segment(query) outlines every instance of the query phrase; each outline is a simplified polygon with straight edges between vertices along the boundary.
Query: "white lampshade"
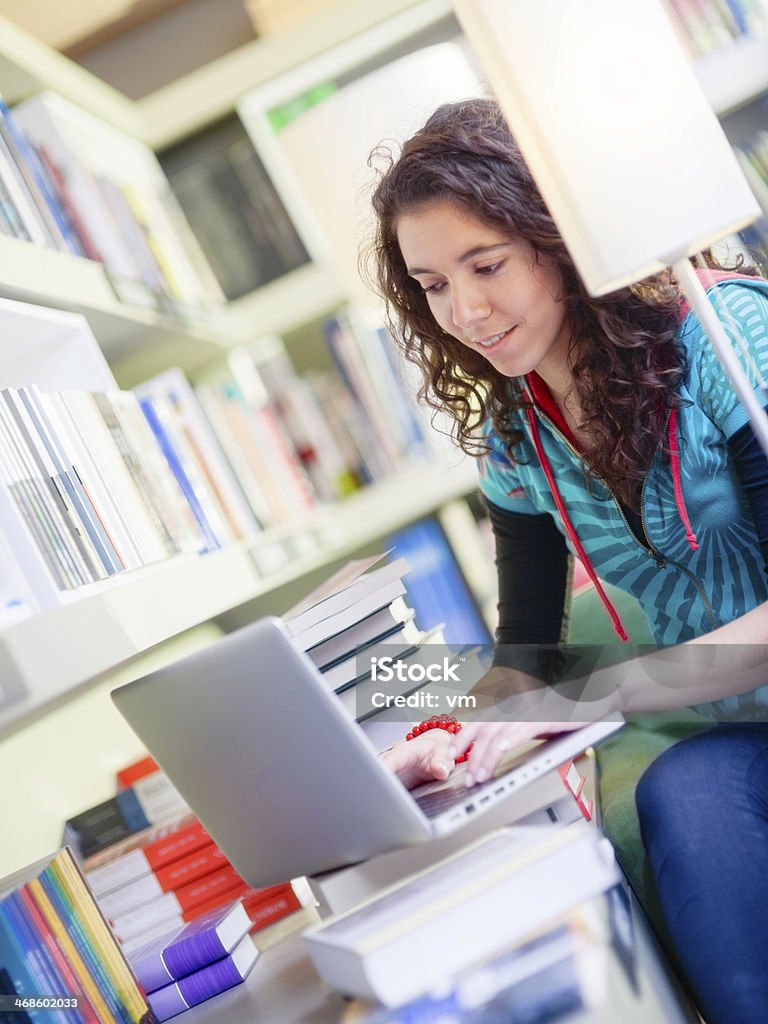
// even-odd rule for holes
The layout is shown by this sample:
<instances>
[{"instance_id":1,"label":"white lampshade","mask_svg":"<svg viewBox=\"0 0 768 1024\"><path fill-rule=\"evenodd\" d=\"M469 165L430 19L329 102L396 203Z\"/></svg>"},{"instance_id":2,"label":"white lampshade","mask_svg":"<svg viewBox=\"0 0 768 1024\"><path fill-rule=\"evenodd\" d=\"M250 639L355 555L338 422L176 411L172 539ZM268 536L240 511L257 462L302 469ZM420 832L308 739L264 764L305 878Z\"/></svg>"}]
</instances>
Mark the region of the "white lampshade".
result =
<instances>
[{"instance_id":1,"label":"white lampshade","mask_svg":"<svg viewBox=\"0 0 768 1024\"><path fill-rule=\"evenodd\" d=\"M486 73L527 162L589 292L597 297L639 280L741 229L759 216L761 212L725 136L698 83L690 62L659 0L455 0L456 13Z\"/></svg>"},{"instance_id":2,"label":"white lampshade","mask_svg":"<svg viewBox=\"0 0 768 1024\"><path fill-rule=\"evenodd\" d=\"M371 304L373 296L360 279L357 267L359 244L369 233L372 220L370 192L374 175L367 163L370 152L383 141L397 153L398 145L415 132L439 104L483 94L479 79L459 45L452 43L442 43L419 50L352 81L315 107L304 112L279 132L278 143L287 163L286 172L292 174L317 222L326 250L317 254L334 265L348 298L362 305Z\"/></svg>"}]
</instances>

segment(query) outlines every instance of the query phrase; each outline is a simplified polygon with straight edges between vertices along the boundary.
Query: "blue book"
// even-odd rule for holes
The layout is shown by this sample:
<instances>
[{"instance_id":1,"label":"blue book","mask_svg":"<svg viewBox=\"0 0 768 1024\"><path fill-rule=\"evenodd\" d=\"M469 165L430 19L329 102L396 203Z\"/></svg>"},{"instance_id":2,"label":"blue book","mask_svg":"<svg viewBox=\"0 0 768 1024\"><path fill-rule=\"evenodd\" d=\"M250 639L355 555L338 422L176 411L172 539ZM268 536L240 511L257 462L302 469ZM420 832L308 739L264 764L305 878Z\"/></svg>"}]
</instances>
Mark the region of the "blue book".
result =
<instances>
[{"instance_id":1,"label":"blue book","mask_svg":"<svg viewBox=\"0 0 768 1024\"><path fill-rule=\"evenodd\" d=\"M243 982L258 958L260 952L247 934L227 956L148 995L148 1003L160 1022L164 1021Z\"/></svg>"},{"instance_id":2,"label":"blue book","mask_svg":"<svg viewBox=\"0 0 768 1024\"><path fill-rule=\"evenodd\" d=\"M7 913L26 952L27 962L31 964L38 979L39 988L38 994L51 996L68 997L78 994L68 989L52 959L43 937L33 926L18 892L13 892L3 901L2 908ZM75 1010L62 1009L51 1011L52 1019L67 1024L83 1024L83 1017Z\"/></svg>"},{"instance_id":3,"label":"blue book","mask_svg":"<svg viewBox=\"0 0 768 1024\"><path fill-rule=\"evenodd\" d=\"M41 982L30 969L20 939L3 904L0 904L0 963L13 991L5 994L15 994L21 997L32 997L41 995ZM47 1012L26 1010L27 1019L36 1024L44 1024L44 1016L50 1021Z\"/></svg>"},{"instance_id":4,"label":"blue book","mask_svg":"<svg viewBox=\"0 0 768 1024\"><path fill-rule=\"evenodd\" d=\"M139 402L142 410L156 438L190 508L206 543L205 551L216 550L221 547L221 541L216 535L185 468L180 455L164 427L151 399L147 397L140 397Z\"/></svg>"},{"instance_id":5,"label":"blue book","mask_svg":"<svg viewBox=\"0 0 768 1024\"><path fill-rule=\"evenodd\" d=\"M32 1024L32 1020L25 1009L10 1009L5 1011L3 1018L3 1024ZM0 995L9 996L17 996L19 995L14 986L9 971L4 967L0 966ZM0 963L3 961L0 955Z\"/></svg>"},{"instance_id":6,"label":"blue book","mask_svg":"<svg viewBox=\"0 0 768 1024\"><path fill-rule=\"evenodd\" d=\"M443 530L435 519L426 519L402 530L386 539L385 546L394 549L395 554L406 558L411 567L407 582L407 601L416 613L416 622L422 630L429 630L443 623L445 640L448 644L471 645L491 643L493 639L459 567Z\"/></svg>"}]
</instances>

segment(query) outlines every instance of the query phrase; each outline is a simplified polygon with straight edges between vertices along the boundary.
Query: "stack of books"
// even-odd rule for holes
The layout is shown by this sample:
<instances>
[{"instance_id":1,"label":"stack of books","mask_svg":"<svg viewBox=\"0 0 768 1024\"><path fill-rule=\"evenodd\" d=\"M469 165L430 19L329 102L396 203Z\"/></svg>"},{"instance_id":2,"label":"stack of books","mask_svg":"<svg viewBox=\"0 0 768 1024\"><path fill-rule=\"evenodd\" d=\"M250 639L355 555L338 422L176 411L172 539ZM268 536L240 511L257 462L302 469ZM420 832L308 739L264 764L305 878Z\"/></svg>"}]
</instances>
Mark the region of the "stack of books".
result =
<instances>
[{"instance_id":1,"label":"stack of books","mask_svg":"<svg viewBox=\"0 0 768 1024\"><path fill-rule=\"evenodd\" d=\"M419 630L405 598L406 590L403 578L411 569L403 557L376 567L381 555L350 562L283 616L294 646L306 653L319 670L329 689L336 694L351 716L366 727L373 723L380 710L370 701L377 684L377 670L387 681L377 686L391 696L407 696L430 682L426 671L388 673L392 663L416 667L432 658L430 646L443 640L439 628L427 634ZM401 720L397 732L404 734Z\"/></svg>"},{"instance_id":2,"label":"stack of books","mask_svg":"<svg viewBox=\"0 0 768 1024\"><path fill-rule=\"evenodd\" d=\"M65 848L48 858L32 865L0 882L0 993L14 998L13 1019L26 1022L56 1021L91 1024L149 1024L154 1018L145 996L138 984L79 870L72 853Z\"/></svg>"},{"instance_id":3,"label":"stack of books","mask_svg":"<svg viewBox=\"0 0 768 1024\"><path fill-rule=\"evenodd\" d=\"M614 893L620 877L609 845L583 820L566 828L534 827L501 829L419 873L376 894L372 898L304 933L310 955L320 976L339 991L391 1008L371 1011L370 1021L484 1020L491 1019L548 1021L600 1001L606 975L604 915L596 912L606 894Z\"/></svg>"},{"instance_id":4,"label":"stack of books","mask_svg":"<svg viewBox=\"0 0 768 1024\"><path fill-rule=\"evenodd\" d=\"M162 1022L243 982L259 956L259 950L250 937L251 921L242 902L237 901L207 913L192 923L167 932L155 940L142 946L129 955L130 964L158 1020Z\"/></svg>"},{"instance_id":5,"label":"stack of books","mask_svg":"<svg viewBox=\"0 0 768 1024\"><path fill-rule=\"evenodd\" d=\"M299 909L306 901L306 892L298 879L260 890L249 887L170 784L164 773L156 768L136 779L136 765L121 770L120 777L131 779L132 784L119 790L115 797L70 819L65 825L64 839L78 851L85 876L105 918L126 953L238 899L249 917L251 931L257 931ZM146 769L155 764L151 759L141 759Z\"/></svg>"}]
</instances>

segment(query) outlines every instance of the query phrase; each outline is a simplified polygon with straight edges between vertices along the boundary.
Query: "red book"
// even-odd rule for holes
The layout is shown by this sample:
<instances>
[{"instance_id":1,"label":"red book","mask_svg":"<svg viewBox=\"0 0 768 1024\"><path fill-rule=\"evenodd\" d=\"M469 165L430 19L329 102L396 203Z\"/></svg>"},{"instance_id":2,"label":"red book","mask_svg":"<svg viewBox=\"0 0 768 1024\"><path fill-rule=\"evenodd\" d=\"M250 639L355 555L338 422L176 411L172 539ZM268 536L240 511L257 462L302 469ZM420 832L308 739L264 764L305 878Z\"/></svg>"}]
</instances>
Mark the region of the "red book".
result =
<instances>
[{"instance_id":1,"label":"red book","mask_svg":"<svg viewBox=\"0 0 768 1024\"><path fill-rule=\"evenodd\" d=\"M182 913L210 900L232 888L243 881L232 866L228 865L176 890L173 894L178 902Z\"/></svg>"},{"instance_id":2,"label":"red book","mask_svg":"<svg viewBox=\"0 0 768 1024\"><path fill-rule=\"evenodd\" d=\"M234 887L216 895L211 899L195 906L191 909L182 913L179 920L185 923L189 923L193 921L198 917L219 907L229 902L241 899L243 895L251 891L245 883L241 882Z\"/></svg>"},{"instance_id":3,"label":"red book","mask_svg":"<svg viewBox=\"0 0 768 1024\"><path fill-rule=\"evenodd\" d=\"M154 759L149 755L119 770L116 775L116 782L119 789L130 787L138 780L160 769Z\"/></svg>"},{"instance_id":4,"label":"red book","mask_svg":"<svg viewBox=\"0 0 768 1024\"><path fill-rule=\"evenodd\" d=\"M151 872L98 897L100 908L107 918L114 919L156 899L164 893L174 892L229 865L227 859L215 844L210 843L205 847L175 861L155 872Z\"/></svg>"},{"instance_id":5,"label":"red book","mask_svg":"<svg viewBox=\"0 0 768 1024\"><path fill-rule=\"evenodd\" d=\"M108 863L87 872L88 881L94 893L99 899L153 874L165 871L171 866L213 844L209 833L198 820L192 822L154 839L141 848L126 852Z\"/></svg>"},{"instance_id":6,"label":"red book","mask_svg":"<svg viewBox=\"0 0 768 1024\"><path fill-rule=\"evenodd\" d=\"M592 801L583 796L583 789L586 779L580 775L576 763L572 760L560 766L557 770L566 787L574 798L582 814L587 821L591 821L593 808Z\"/></svg>"},{"instance_id":7,"label":"red book","mask_svg":"<svg viewBox=\"0 0 768 1024\"><path fill-rule=\"evenodd\" d=\"M294 890L289 886L287 890L278 895L257 901L244 901L244 906L252 923L251 934L300 909L302 905Z\"/></svg>"}]
</instances>

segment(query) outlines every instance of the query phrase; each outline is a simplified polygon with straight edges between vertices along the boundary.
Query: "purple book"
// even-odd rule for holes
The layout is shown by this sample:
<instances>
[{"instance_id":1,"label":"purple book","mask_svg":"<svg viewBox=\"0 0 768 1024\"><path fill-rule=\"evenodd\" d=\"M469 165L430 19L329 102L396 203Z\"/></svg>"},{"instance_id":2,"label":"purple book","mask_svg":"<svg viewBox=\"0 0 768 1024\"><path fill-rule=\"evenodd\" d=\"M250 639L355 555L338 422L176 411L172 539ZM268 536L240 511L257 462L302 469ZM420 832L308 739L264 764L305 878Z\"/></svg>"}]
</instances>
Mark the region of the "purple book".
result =
<instances>
[{"instance_id":1,"label":"purple book","mask_svg":"<svg viewBox=\"0 0 768 1024\"><path fill-rule=\"evenodd\" d=\"M164 1021L204 1001L241 983L246 977L259 955L259 951L247 934L227 956L148 995L147 1000L160 1022Z\"/></svg>"},{"instance_id":2,"label":"purple book","mask_svg":"<svg viewBox=\"0 0 768 1024\"><path fill-rule=\"evenodd\" d=\"M241 902L237 901L215 909L199 917L193 921L162 936L130 954L128 958L133 971L145 992L150 993L215 962L228 955L251 927L251 921Z\"/></svg>"}]
</instances>

